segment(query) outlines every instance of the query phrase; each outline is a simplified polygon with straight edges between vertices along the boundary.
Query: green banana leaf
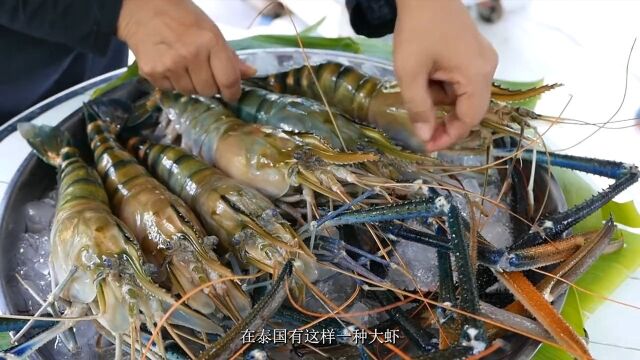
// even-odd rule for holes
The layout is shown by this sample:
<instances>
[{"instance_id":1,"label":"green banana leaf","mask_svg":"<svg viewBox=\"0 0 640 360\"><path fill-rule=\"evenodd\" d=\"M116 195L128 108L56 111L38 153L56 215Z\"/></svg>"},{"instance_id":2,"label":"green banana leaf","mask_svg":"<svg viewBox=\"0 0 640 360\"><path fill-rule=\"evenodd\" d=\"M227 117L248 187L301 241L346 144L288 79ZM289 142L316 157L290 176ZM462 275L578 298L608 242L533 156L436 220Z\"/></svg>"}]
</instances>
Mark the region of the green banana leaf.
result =
<instances>
[{"instance_id":1,"label":"green banana leaf","mask_svg":"<svg viewBox=\"0 0 640 360\"><path fill-rule=\"evenodd\" d=\"M603 296L609 295L636 270L640 267L640 235L626 231L620 230L614 236L623 238L625 242L624 248L614 253L601 256L592 266L576 283L578 287ZM633 202L618 203L612 201L578 224L572 229L576 234L598 229L611 215L616 223L635 228L640 227L640 217ZM584 323L589 314L593 314L605 300L600 296L594 295L574 289L570 289L561 313L564 318L580 335L584 337ZM573 206L592 196L596 191L582 178L574 172L564 169L554 168L553 173L560 185L569 206ZM558 348L544 344L534 356L535 360L570 360L574 358Z\"/></svg>"},{"instance_id":2,"label":"green banana leaf","mask_svg":"<svg viewBox=\"0 0 640 360\"><path fill-rule=\"evenodd\" d=\"M325 16L315 23L309 26L303 30L299 33L302 36L314 35L322 24L326 18L326 16Z\"/></svg>"},{"instance_id":3,"label":"green banana leaf","mask_svg":"<svg viewBox=\"0 0 640 360\"><path fill-rule=\"evenodd\" d=\"M10 339L9 333L5 333L0 333L0 350L2 350L7 349L10 345L11 337Z\"/></svg>"},{"instance_id":4,"label":"green banana leaf","mask_svg":"<svg viewBox=\"0 0 640 360\"><path fill-rule=\"evenodd\" d=\"M107 92L121 85L126 82L139 76L139 71L137 62L135 62L127 68L126 71L117 78L102 86L94 90L90 98L95 98L102 95Z\"/></svg>"}]
</instances>

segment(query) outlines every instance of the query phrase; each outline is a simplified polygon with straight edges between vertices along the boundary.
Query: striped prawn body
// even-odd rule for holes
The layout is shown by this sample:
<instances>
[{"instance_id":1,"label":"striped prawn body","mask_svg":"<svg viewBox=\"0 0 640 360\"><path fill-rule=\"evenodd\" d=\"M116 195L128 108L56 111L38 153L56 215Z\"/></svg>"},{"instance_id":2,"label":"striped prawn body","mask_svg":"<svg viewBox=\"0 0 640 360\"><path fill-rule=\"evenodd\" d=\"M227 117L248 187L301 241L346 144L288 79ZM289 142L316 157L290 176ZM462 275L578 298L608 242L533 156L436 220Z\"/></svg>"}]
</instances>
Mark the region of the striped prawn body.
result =
<instances>
[{"instance_id":1,"label":"striped prawn body","mask_svg":"<svg viewBox=\"0 0 640 360\"><path fill-rule=\"evenodd\" d=\"M162 142L173 142L174 138L170 136L173 130L181 134L181 147L202 158L207 164L214 165L230 177L244 184L255 188L270 198L279 198L301 185L336 200L342 200L346 198L338 180L343 175L331 169L339 167L342 171L346 165L378 160L377 155L370 153L348 153L338 152L322 144L308 146L278 129L257 124L248 124L239 119L221 103L215 99L187 96L166 92L156 92L153 99L163 110L163 118L169 120L169 129L164 129L165 137Z\"/></svg>"},{"instance_id":2,"label":"striped prawn body","mask_svg":"<svg viewBox=\"0 0 640 360\"><path fill-rule=\"evenodd\" d=\"M353 67L335 62L328 62L312 66L304 66L280 73L273 74L263 78L252 79L249 82L276 92L308 97L321 102L323 94L329 105L346 114L350 117L369 124L384 132L391 138L408 149L417 152L424 152L424 144L415 134L407 112L402 105L401 93L395 88L390 88L388 83L380 79L366 75ZM319 90L313 78L314 74L320 86Z\"/></svg>"},{"instance_id":3,"label":"striped prawn body","mask_svg":"<svg viewBox=\"0 0 640 360\"><path fill-rule=\"evenodd\" d=\"M56 287L36 316L61 298L67 301L64 316L71 319L58 323L29 340L0 353L0 358L22 359L27 357L47 342L62 333L65 345L74 347L75 341L73 335L69 343L65 338L67 329L75 325L74 317L82 317L87 312L95 314L95 318L109 335L121 340L126 336L130 339L136 339L139 335L136 329L141 321L151 328L159 318L152 309L165 308L174 304L177 310L168 322L208 332L221 332L221 328L206 318L183 305L178 305L168 292L153 283L144 270L144 262L141 250L127 226L112 214L108 198L98 173L81 159L79 152L71 143L69 136L57 128L27 123L19 125L20 134L28 141L39 157L58 170L58 199L50 236L50 268ZM29 321L16 337L16 341L32 325ZM123 350L119 340L115 352L120 356ZM59 317L57 305L53 305L50 310ZM10 314L0 318L11 318Z\"/></svg>"},{"instance_id":4,"label":"striped prawn body","mask_svg":"<svg viewBox=\"0 0 640 360\"><path fill-rule=\"evenodd\" d=\"M303 66L286 71L248 80L248 84L264 88L275 92L307 97L319 101L323 101L323 95L329 105L353 118L379 129L403 147L418 153L425 152L424 143L416 135L403 101L401 92L397 83L370 76L349 65L331 61L315 65ZM492 100L481 124L481 129L513 136L519 136L519 126L528 126L528 120L537 119L539 115L519 107L503 106L504 102L522 101L539 95L560 86L560 84L544 85L524 90L510 90L493 83L491 90ZM452 111L451 105L454 101L451 95L437 87L433 87L431 93L439 114L443 115ZM476 135L483 133L474 131Z\"/></svg>"},{"instance_id":5,"label":"striped prawn body","mask_svg":"<svg viewBox=\"0 0 640 360\"><path fill-rule=\"evenodd\" d=\"M221 242L222 247L234 253L243 263L253 265L264 271L275 274L276 270L281 269L288 258L300 259L296 263L302 274L312 281L317 277L316 266L312 255L289 224L279 215L274 204L263 195L254 189L243 185L225 175L219 170L208 165L203 161L181 148L169 145L154 144L142 138L134 138L129 141L129 150L159 179L170 189L177 194L196 212L208 231L217 235Z\"/></svg>"},{"instance_id":6,"label":"striped prawn body","mask_svg":"<svg viewBox=\"0 0 640 360\"><path fill-rule=\"evenodd\" d=\"M88 120L87 131L91 144L97 169L102 177L114 211L135 234L148 261L157 266L159 279L168 282L174 292L184 295L193 288L222 277L229 277L234 274L220 263L211 249L211 244L200 222L186 204L155 179L123 148L117 142L110 125L98 119ZM191 298L187 304L206 314L214 313L217 309L236 320L251 307L249 299L236 282L226 281L213 285L214 291L202 292Z\"/></svg>"}]
</instances>

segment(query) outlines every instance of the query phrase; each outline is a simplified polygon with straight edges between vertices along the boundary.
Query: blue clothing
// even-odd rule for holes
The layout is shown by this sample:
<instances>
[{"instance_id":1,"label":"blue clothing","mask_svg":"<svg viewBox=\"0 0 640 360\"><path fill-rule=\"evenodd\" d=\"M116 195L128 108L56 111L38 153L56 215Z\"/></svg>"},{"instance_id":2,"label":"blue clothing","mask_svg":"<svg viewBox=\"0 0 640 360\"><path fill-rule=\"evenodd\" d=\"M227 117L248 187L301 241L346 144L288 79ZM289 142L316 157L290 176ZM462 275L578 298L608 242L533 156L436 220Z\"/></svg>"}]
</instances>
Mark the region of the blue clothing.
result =
<instances>
[{"instance_id":1,"label":"blue clothing","mask_svg":"<svg viewBox=\"0 0 640 360\"><path fill-rule=\"evenodd\" d=\"M79 83L107 72L126 66L128 54L127 46L115 37L117 22L123 0L3 0L0 3L0 49L2 53L0 60L0 125L38 102Z\"/></svg>"},{"instance_id":2,"label":"blue clothing","mask_svg":"<svg viewBox=\"0 0 640 360\"><path fill-rule=\"evenodd\" d=\"M0 117L0 125L42 100L84 81L127 65L127 46L115 37L122 0L0 0ZM352 26L357 33L370 37L380 37L392 32L395 24L396 9L394 0L347 0L346 4L349 11Z\"/></svg>"},{"instance_id":3,"label":"blue clothing","mask_svg":"<svg viewBox=\"0 0 640 360\"><path fill-rule=\"evenodd\" d=\"M346 0L346 6L349 13L350 21L352 28L357 34L372 38L376 38L391 34L394 30L397 12L395 0Z\"/></svg>"}]
</instances>

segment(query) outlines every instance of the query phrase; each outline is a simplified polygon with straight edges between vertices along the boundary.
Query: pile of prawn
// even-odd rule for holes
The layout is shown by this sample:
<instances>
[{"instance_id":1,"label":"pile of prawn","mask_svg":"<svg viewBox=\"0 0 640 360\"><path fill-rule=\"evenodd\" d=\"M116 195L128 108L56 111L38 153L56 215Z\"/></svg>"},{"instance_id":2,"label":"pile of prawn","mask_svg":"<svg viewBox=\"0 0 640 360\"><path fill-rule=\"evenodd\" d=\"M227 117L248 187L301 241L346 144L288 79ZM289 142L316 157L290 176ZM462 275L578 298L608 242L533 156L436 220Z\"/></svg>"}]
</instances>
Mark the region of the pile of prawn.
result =
<instances>
[{"instance_id":1,"label":"pile of prawn","mask_svg":"<svg viewBox=\"0 0 640 360\"><path fill-rule=\"evenodd\" d=\"M19 131L43 160L58 169L58 201L51 231L51 273L56 286L30 322L12 324L17 345L4 351L0 358L25 358L57 335L72 349L74 324L87 317L93 320L99 333L115 345L115 357L166 359L288 358L437 359L476 358L509 352L504 338L516 334L563 349L578 358L591 358L586 344L550 304L603 253L622 246L610 238L615 229L613 218L596 232L566 236L567 230L639 179L634 165L548 153L538 147L531 122L541 116L508 103L539 95L555 85L515 92L494 85L491 103L482 123L456 148L436 154L426 154L409 121L396 86L339 63L329 62L244 81L241 99L233 105L220 100L155 90L134 104L115 99L98 99L84 105L86 128L94 163L86 163L65 133L55 128L22 123ZM561 213L546 205L549 184L534 195L526 187L543 175L535 162L611 177L615 183L584 203ZM427 285L399 249L410 243L433 249L433 282ZM498 247L480 230L498 211L509 215L513 244ZM465 189L469 177L479 183L500 182L495 198ZM20 343L35 320L52 323L46 330ZM321 342L290 337L301 330L326 335ZM481 161L477 167L451 161L470 154ZM452 108L443 103L438 111L443 118ZM261 342L255 336L267 331L274 336ZM285 338L276 342L275 333L283 329Z\"/></svg>"}]
</instances>

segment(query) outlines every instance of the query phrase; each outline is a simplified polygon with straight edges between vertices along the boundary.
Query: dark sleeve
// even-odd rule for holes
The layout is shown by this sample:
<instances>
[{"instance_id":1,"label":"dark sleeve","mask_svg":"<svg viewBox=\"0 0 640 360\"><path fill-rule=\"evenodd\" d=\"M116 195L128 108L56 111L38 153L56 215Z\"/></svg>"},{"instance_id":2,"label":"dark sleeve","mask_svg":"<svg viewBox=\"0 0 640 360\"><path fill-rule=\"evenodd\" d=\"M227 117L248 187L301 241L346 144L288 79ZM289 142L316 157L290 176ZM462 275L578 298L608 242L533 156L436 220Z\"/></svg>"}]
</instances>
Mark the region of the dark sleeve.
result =
<instances>
[{"instance_id":1,"label":"dark sleeve","mask_svg":"<svg viewBox=\"0 0 640 360\"><path fill-rule=\"evenodd\" d=\"M346 0L346 4L350 17L350 22L353 29L357 34L372 38L381 37L391 33L394 31L396 16L397 12L396 7L395 0Z\"/></svg>"},{"instance_id":2,"label":"dark sleeve","mask_svg":"<svg viewBox=\"0 0 640 360\"><path fill-rule=\"evenodd\" d=\"M103 55L107 52L110 43L116 32L117 23L123 0L0 0L0 24L15 31L21 32L39 38L68 45L83 50L97 53Z\"/></svg>"}]
</instances>

